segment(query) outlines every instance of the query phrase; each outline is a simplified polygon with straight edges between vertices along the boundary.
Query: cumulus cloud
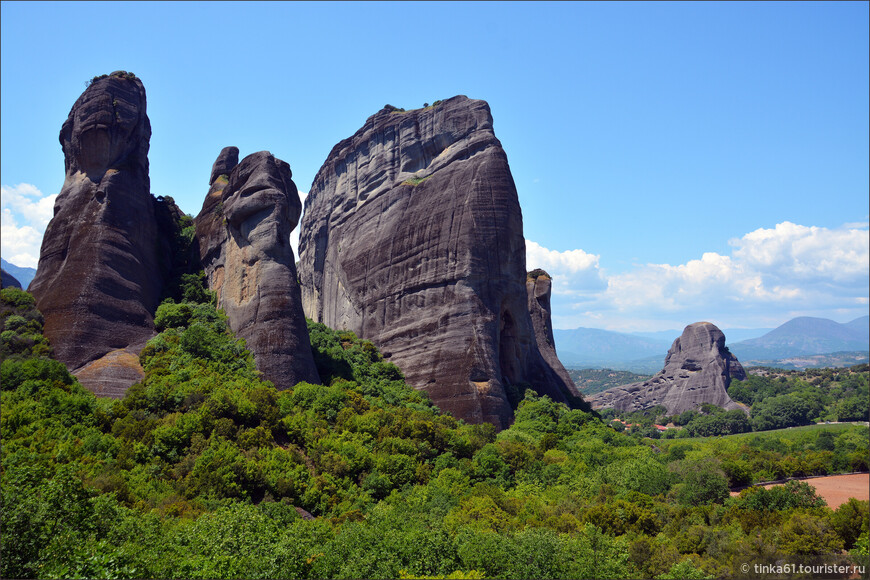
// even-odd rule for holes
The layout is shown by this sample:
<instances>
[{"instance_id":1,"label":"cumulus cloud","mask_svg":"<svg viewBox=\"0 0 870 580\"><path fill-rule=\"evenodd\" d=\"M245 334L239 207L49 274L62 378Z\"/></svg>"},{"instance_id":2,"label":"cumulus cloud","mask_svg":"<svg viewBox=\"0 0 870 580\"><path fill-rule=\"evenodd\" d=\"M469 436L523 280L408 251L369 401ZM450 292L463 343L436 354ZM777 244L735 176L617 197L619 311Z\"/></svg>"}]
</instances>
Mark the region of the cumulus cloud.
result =
<instances>
[{"instance_id":1,"label":"cumulus cloud","mask_svg":"<svg viewBox=\"0 0 870 580\"><path fill-rule=\"evenodd\" d=\"M2 223L0 223L0 239L4 259L18 266L37 268L41 243L45 228L53 215L53 207L57 194L45 195L36 187L30 184L23 183L13 186L0 185L0 204L2 204Z\"/></svg>"},{"instance_id":2,"label":"cumulus cloud","mask_svg":"<svg viewBox=\"0 0 870 580\"><path fill-rule=\"evenodd\" d=\"M790 282L803 281L832 281L842 283L866 282L870 257L870 230L853 223L838 229L831 229L798 225L790 222L783 222L770 229L760 228L728 243L735 247L734 256L749 267L764 272L768 277Z\"/></svg>"},{"instance_id":3,"label":"cumulus cloud","mask_svg":"<svg viewBox=\"0 0 870 580\"><path fill-rule=\"evenodd\" d=\"M562 252L548 249L528 239L526 247L527 264L545 269L550 268L561 271L575 273L592 268L598 269L600 256L587 253L581 249L570 250Z\"/></svg>"},{"instance_id":4,"label":"cumulus cloud","mask_svg":"<svg viewBox=\"0 0 870 580\"><path fill-rule=\"evenodd\" d=\"M531 240L526 240L526 263L529 270L539 268L546 270L553 279L553 294L574 296L578 298L598 292L606 288L606 282L599 266L600 256L588 253L581 249L562 251L550 250Z\"/></svg>"},{"instance_id":5,"label":"cumulus cloud","mask_svg":"<svg viewBox=\"0 0 870 580\"><path fill-rule=\"evenodd\" d=\"M870 292L870 229L864 224L849 224L833 229L783 222L770 229L761 228L729 242L733 249L730 256L709 252L683 264L644 264L622 273L607 275L599 265L600 258L579 250L553 252L534 244L531 254L547 261L572 284L571 272L595 271L607 286L590 295L587 286L585 300L573 300L571 291L554 286L554 325L563 328L586 325L613 328L630 326L625 321L659 319L694 321L719 319L732 326L775 326L794 316L807 315L840 318L866 314L867 297Z\"/></svg>"},{"instance_id":6,"label":"cumulus cloud","mask_svg":"<svg viewBox=\"0 0 870 580\"><path fill-rule=\"evenodd\" d=\"M703 254L701 259L674 266L667 264L649 264L638 267L629 272L609 277L604 299L618 309L626 310L650 308L673 312L708 305L721 306L722 302L756 303L787 300L799 297L802 293L800 287L777 284L769 286L762 272L749 267L738 259L710 252Z\"/></svg>"}]
</instances>

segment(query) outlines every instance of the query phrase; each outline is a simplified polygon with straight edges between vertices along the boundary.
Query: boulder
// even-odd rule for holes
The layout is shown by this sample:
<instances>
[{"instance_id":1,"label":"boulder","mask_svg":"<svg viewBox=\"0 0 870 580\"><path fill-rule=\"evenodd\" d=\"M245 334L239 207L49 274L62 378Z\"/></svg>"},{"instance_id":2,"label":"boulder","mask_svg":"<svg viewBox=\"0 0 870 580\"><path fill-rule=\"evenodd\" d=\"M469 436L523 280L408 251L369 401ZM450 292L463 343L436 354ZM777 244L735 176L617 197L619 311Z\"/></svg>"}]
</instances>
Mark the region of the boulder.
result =
<instances>
[{"instance_id":1,"label":"boulder","mask_svg":"<svg viewBox=\"0 0 870 580\"><path fill-rule=\"evenodd\" d=\"M227 314L230 327L237 336L244 339L265 379L272 381L281 390L300 382L319 383L320 379L314 363L306 322L302 308L294 256L290 243L290 233L298 222L302 207L289 165L264 151L247 156L238 164L238 148L229 147L222 150L212 169L210 188L201 211L195 220L201 262L206 273L209 287L217 293L218 304Z\"/></svg>"},{"instance_id":2,"label":"boulder","mask_svg":"<svg viewBox=\"0 0 870 580\"><path fill-rule=\"evenodd\" d=\"M410 385L425 390L439 407L469 422L490 422L502 428L510 423L513 407L528 386L563 403L580 396L574 385L559 378L539 351L527 304L525 251L520 208L507 157L493 131L492 117L487 102L458 96L425 108L406 112L389 105L368 119L359 131L336 145L315 177L307 198L300 239L300 278L306 315L333 328L350 330L376 344L387 359L403 371Z\"/></svg>"},{"instance_id":3,"label":"boulder","mask_svg":"<svg viewBox=\"0 0 870 580\"><path fill-rule=\"evenodd\" d=\"M706 402L730 410L741 408L726 393L732 379L743 380L747 377L742 366L725 345L725 336L719 328L708 322L699 322L687 326L680 337L675 340L666 357L663 370L647 381L612 388L591 396L588 400L594 408L611 407L620 411L634 411L646 409L658 405L663 405L670 416L686 411L696 409Z\"/></svg>"},{"instance_id":4,"label":"boulder","mask_svg":"<svg viewBox=\"0 0 870 580\"><path fill-rule=\"evenodd\" d=\"M132 74L121 71L96 78L74 104L59 134L65 160L65 181L54 205L54 216L45 230L37 272L29 288L45 318L44 333L53 346L56 357L78 376L86 365L90 370L79 378L84 385L100 395L120 397L142 373L137 354L154 333L152 317L171 267L170 237L156 217L162 203L149 194L148 155L151 127L146 111L146 94L142 82Z\"/></svg>"}]
</instances>

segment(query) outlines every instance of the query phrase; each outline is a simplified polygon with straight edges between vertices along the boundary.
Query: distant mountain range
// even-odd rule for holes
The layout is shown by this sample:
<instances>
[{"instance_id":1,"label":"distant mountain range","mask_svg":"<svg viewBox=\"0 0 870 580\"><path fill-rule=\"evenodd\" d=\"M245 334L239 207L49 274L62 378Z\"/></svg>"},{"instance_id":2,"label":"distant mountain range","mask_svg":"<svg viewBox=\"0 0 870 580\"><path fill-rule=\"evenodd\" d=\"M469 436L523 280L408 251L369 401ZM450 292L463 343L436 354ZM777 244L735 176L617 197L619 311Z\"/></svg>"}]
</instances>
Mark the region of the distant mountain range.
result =
<instances>
[{"instance_id":1,"label":"distant mountain range","mask_svg":"<svg viewBox=\"0 0 870 580\"><path fill-rule=\"evenodd\" d=\"M728 344L753 338L760 337L774 329L770 328L764 328L744 329L721 329L725 335ZM675 338L681 335L682 329L669 330L652 332L639 332L629 333L629 335L667 341L669 347Z\"/></svg>"},{"instance_id":2,"label":"distant mountain range","mask_svg":"<svg viewBox=\"0 0 870 580\"><path fill-rule=\"evenodd\" d=\"M16 278L24 289L26 289L34 277L37 269L17 266L8 262L4 259L0 258L0 264L2 264L2 269L4 270Z\"/></svg>"},{"instance_id":3,"label":"distant mountain range","mask_svg":"<svg viewBox=\"0 0 870 580\"><path fill-rule=\"evenodd\" d=\"M755 361L766 361L790 358L799 356L852 351L867 351L870 347L870 317L865 316L846 323L838 323L828 319L809 317L799 317L791 320L762 336L728 345L731 350L743 364L751 364Z\"/></svg>"},{"instance_id":4,"label":"distant mountain range","mask_svg":"<svg viewBox=\"0 0 870 580\"><path fill-rule=\"evenodd\" d=\"M590 328L580 328L569 330L554 329L554 334L558 356L566 367L577 368L606 368L645 374L653 374L661 370L665 355L675 339L681 335L682 330L671 330L652 332L622 333ZM736 340L761 336L771 329L732 329L723 331L731 343L730 336L736 336Z\"/></svg>"},{"instance_id":5,"label":"distant mountain range","mask_svg":"<svg viewBox=\"0 0 870 580\"><path fill-rule=\"evenodd\" d=\"M846 323L840 323L827 319L807 317L795 318L774 329L722 329L732 353L745 365L780 366L784 368L801 368L823 366L842 366L865 362L870 348L870 317L865 316ZM569 368L607 368L638 373L655 373L662 369L665 356L674 339L682 334L679 330L642 333L622 333L590 328L579 328L570 330L554 329L557 352L561 361Z\"/></svg>"},{"instance_id":6,"label":"distant mountain range","mask_svg":"<svg viewBox=\"0 0 870 580\"><path fill-rule=\"evenodd\" d=\"M578 365L583 365L593 368L614 368L614 364L653 356L659 359L659 371L665 354L678 333L669 340L651 338L591 328L578 328L571 330L554 329L554 335L558 356L564 365L579 368Z\"/></svg>"}]
</instances>

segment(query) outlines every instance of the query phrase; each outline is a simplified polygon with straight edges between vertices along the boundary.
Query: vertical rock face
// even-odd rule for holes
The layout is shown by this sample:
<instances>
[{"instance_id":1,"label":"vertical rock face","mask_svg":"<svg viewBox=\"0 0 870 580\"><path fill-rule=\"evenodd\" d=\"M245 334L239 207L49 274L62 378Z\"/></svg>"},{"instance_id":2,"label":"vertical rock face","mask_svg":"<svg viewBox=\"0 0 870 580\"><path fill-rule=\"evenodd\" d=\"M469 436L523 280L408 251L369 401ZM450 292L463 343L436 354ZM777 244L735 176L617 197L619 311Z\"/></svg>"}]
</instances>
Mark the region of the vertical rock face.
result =
<instances>
[{"instance_id":1,"label":"vertical rock face","mask_svg":"<svg viewBox=\"0 0 870 580\"><path fill-rule=\"evenodd\" d=\"M578 391L558 380L539 352L527 305L525 255L521 212L506 156L493 131L491 114L487 103L458 96L424 109L404 112L388 106L367 120L357 133L335 146L315 178L307 199L300 241L300 278L306 315L333 328L346 329L374 342L389 360L400 367L411 385L426 390L438 406L470 422L488 421L504 428L512 418L511 399L527 385L562 402Z\"/></svg>"},{"instance_id":2,"label":"vertical rock face","mask_svg":"<svg viewBox=\"0 0 870 580\"><path fill-rule=\"evenodd\" d=\"M725 336L716 326L708 322L699 322L687 326L680 337L675 340L666 357L663 370L647 381L609 389L590 397L589 401L595 408L612 407L621 411L636 411L659 405L666 406L668 414L673 415L697 408L704 403L710 403L726 409L736 409L740 408L726 393L732 379L744 380L746 376L743 367L725 346Z\"/></svg>"},{"instance_id":3,"label":"vertical rock face","mask_svg":"<svg viewBox=\"0 0 870 580\"><path fill-rule=\"evenodd\" d=\"M223 150L213 166L209 191L200 213L195 220L201 260L208 278L210 288L217 292L219 305L228 315L230 327L238 337L244 338L255 358L258 369L281 390L302 381L320 383L313 359L297 278L294 255L290 245L290 233L298 222L302 207L289 165L266 152L255 153L238 162L238 148L228 147Z\"/></svg>"},{"instance_id":4,"label":"vertical rock face","mask_svg":"<svg viewBox=\"0 0 870 580\"><path fill-rule=\"evenodd\" d=\"M526 287L528 303L528 308L538 349L546 364L542 366L542 373L554 373L556 377L549 377L547 383L564 384L571 394L579 397L579 393L568 373L557 356L551 318L551 307L550 303L552 287L552 279L544 270L536 269L528 274L526 280Z\"/></svg>"},{"instance_id":5,"label":"vertical rock face","mask_svg":"<svg viewBox=\"0 0 870 580\"><path fill-rule=\"evenodd\" d=\"M51 342L57 357L76 374L84 385L100 395L122 396L128 386L143 376L137 354L154 333L152 314L158 303L171 257L168 242L161 236L155 210L161 204L151 196L148 169L148 153L151 128L146 112L146 96L142 82L130 73L118 72L94 81L77 100L61 130L60 141L65 157L66 178L54 206L54 216L45 231L37 273L29 288L45 318L44 334Z\"/></svg>"}]
</instances>

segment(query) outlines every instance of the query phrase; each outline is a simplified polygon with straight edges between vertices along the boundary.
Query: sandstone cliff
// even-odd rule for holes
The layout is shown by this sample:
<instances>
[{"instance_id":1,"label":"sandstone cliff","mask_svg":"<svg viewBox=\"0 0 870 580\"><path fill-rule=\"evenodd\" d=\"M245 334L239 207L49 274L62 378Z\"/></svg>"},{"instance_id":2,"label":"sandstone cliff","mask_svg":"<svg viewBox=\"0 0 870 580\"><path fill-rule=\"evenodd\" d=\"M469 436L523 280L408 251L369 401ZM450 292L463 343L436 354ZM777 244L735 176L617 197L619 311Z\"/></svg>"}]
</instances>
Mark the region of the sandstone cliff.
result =
<instances>
[{"instance_id":1,"label":"sandstone cliff","mask_svg":"<svg viewBox=\"0 0 870 580\"><path fill-rule=\"evenodd\" d=\"M195 221L201 261L207 275L209 287L217 292L219 307L225 310L231 328L238 337L245 339L260 371L280 389L286 389L301 381L316 383L320 381L314 362L298 284L294 255L290 245L290 233L298 222L302 207L289 165L266 152L255 153L238 162L239 150L233 146L222 150L212 169L209 192Z\"/></svg>"},{"instance_id":2,"label":"sandstone cliff","mask_svg":"<svg viewBox=\"0 0 870 580\"><path fill-rule=\"evenodd\" d=\"M29 288L45 318L44 333L54 348L55 354L87 387L99 395L122 396L128 386L143 376L137 354L153 334L153 316L172 260L168 239L156 216L162 204L149 193L148 154L151 129L146 110L146 93L140 79L123 71L95 79L74 104L60 132L60 141L65 157L65 181L55 203L54 216L45 231L36 275Z\"/></svg>"},{"instance_id":3,"label":"sandstone cliff","mask_svg":"<svg viewBox=\"0 0 870 580\"><path fill-rule=\"evenodd\" d=\"M389 360L400 367L411 385L426 390L439 407L471 422L487 421L503 427L509 423L516 397L527 385L562 402L580 395L552 369L539 350L527 304L525 252L521 213L507 158L493 131L490 109L485 102L459 96L423 109L405 112L388 106L368 119L359 132L335 146L315 178L306 201L300 243L300 276L305 314L334 328L347 329L375 343Z\"/></svg>"},{"instance_id":4,"label":"sandstone cliff","mask_svg":"<svg viewBox=\"0 0 870 580\"><path fill-rule=\"evenodd\" d=\"M663 370L647 381L613 388L591 396L588 400L594 408L611 407L621 411L633 411L663 405L671 415L698 408L702 403L710 403L730 410L741 408L726 394L731 379L745 380L746 376L743 367L725 346L725 337L719 328L708 322L699 322L687 326L680 337L675 340L666 357Z\"/></svg>"}]
</instances>

